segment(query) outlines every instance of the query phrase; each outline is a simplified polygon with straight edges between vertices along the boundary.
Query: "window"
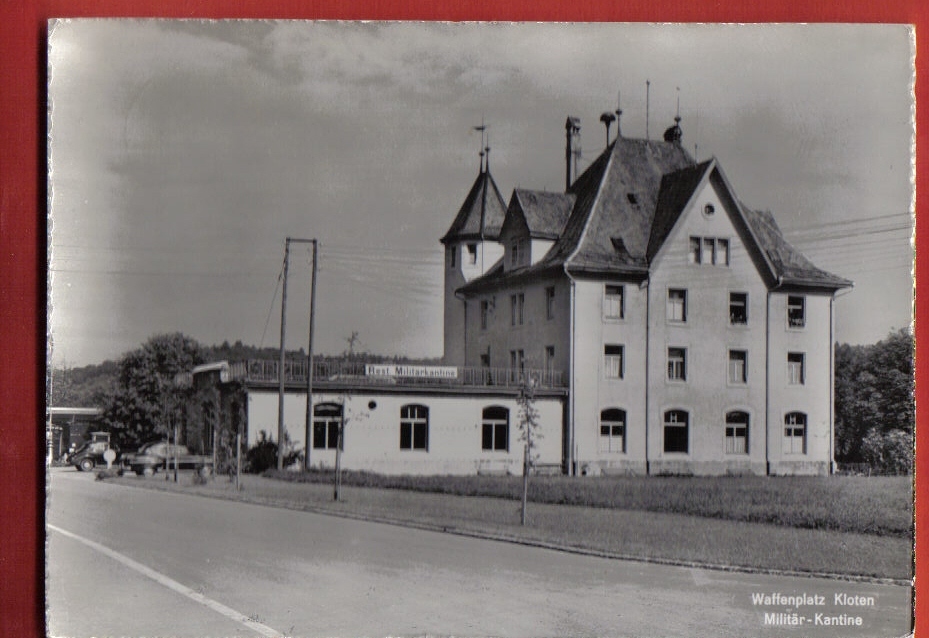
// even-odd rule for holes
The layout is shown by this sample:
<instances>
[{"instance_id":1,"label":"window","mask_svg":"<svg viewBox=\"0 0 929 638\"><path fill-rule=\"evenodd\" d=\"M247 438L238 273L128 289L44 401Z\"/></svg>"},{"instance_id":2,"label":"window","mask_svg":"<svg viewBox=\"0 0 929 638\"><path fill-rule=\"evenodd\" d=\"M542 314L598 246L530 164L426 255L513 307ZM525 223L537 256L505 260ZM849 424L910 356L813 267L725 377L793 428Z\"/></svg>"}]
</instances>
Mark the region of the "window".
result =
<instances>
[{"instance_id":1,"label":"window","mask_svg":"<svg viewBox=\"0 0 929 638\"><path fill-rule=\"evenodd\" d=\"M616 320L624 318L624 287L620 285L605 285L604 310L604 318Z\"/></svg>"},{"instance_id":2,"label":"window","mask_svg":"<svg viewBox=\"0 0 929 638\"><path fill-rule=\"evenodd\" d=\"M544 362L545 370L550 372L554 370L555 348L554 346L545 346L545 355Z\"/></svg>"},{"instance_id":3,"label":"window","mask_svg":"<svg viewBox=\"0 0 929 638\"><path fill-rule=\"evenodd\" d=\"M615 408L601 410L600 421L600 450L606 452L626 452L625 423L626 425L626 411Z\"/></svg>"},{"instance_id":4,"label":"window","mask_svg":"<svg viewBox=\"0 0 929 638\"><path fill-rule=\"evenodd\" d=\"M689 420L688 413L682 410L670 410L665 412L664 417L664 443L663 450L667 453L688 453L689 446L688 425Z\"/></svg>"},{"instance_id":5,"label":"window","mask_svg":"<svg viewBox=\"0 0 929 638\"><path fill-rule=\"evenodd\" d=\"M480 353L480 363L482 368L490 368L490 356L489 352L487 353Z\"/></svg>"},{"instance_id":6,"label":"window","mask_svg":"<svg viewBox=\"0 0 929 638\"><path fill-rule=\"evenodd\" d=\"M715 208L713 204L709 203L708 203L704 206L703 211L704 215L708 217L713 216L715 212Z\"/></svg>"},{"instance_id":7,"label":"window","mask_svg":"<svg viewBox=\"0 0 929 638\"><path fill-rule=\"evenodd\" d=\"M511 369L522 371L524 370L525 363L524 350L510 350L511 360Z\"/></svg>"},{"instance_id":8,"label":"window","mask_svg":"<svg viewBox=\"0 0 929 638\"><path fill-rule=\"evenodd\" d=\"M633 193L629 192L628 194L627 192L627 199L629 203L633 205L637 205L638 203L637 197L635 193Z\"/></svg>"},{"instance_id":9,"label":"window","mask_svg":"<svg viewBox=\"0 0 929 638\"><path fill-rule=\"evenodd\" d=\"M729 310L729 319L731 325L747 325L748 321L748 310L747 293L740 293L734 292L730 293Z\"/></svg>"},{"instance_id":10,"label":"window","mask_svg":"<svg viewBox=\"0 0 929 638\"><path fill-rule=\"evenodd\" d=\"M715 241L713 238L704 238L703 243L701 259L701 263L706 264L714 264L716 260Z\"/></svg>"},{"instance_id":11,"label":"window","mask_svg":"<svg viewBox=\"0 0 929 638\"><path fill-rule=\"evenodd\" d=\"M546 306L546 317L549 321L554 318L555 294L555 286L545 288Z\"/></svg>"},{"instance_id":12,"label":"window","mask_svg":"<svg viewBox=\"0 0 929 638\"><path fill-rule=\"evenodd\" d=\"M749 416L746 412L734 411L726 414L725 437L725 454L747 454L749 450L748 445L748 436Z\"/></svg>"},{"instance_id":13,"label":"window","mask_svg":"<svg viewBox=\"0 0 929 638\"><path fill-rule=\"evenodd\" d=\"M677 322L686 322L686 290L680 289L668 289L667 316L668 321Z\"/></svg>"},{"instance_id":14,"label":"window","mask_svg":"<svg viewBox=\"0 0 929 638\"><path fill-rule=\"evenodd\" d=\"M784 444L784 454L806 454L806 414L799 412L792 412L785 415Z\"/></svg>"},{"instance_id":15,"label":"window","mask_svg":"<svg viewBox=\"0 0 929 638\"><path fill-rule=\"evenodd\" d=\"M609 344L604 346L604 369L606 378L622 379L624 375L624 368L623 364L624 354L624 346Z\"/></svg>"},{"instance_id":16,"label":"window","mask_svg":"<svg viewBox=\"0 0 929 638\"><path fill-rule=\"evenodd\" d=\"M509 451L509 409L499 406L491 406L484 409L482 413L482 449L489 451Z\"/></svg>"},{"instance_id":17,"label":"window","mask_svg":"<svg viewBox=\"0 0 929 638\"><path fill-rule=\"evenodd\" d=\"M690 237L690 242L689 261L693 264L701 264L701 239L698 237Z\"/></svg>"},{"instance_id":18,"label":"window","mask_svg":"<svg viewBox=\"0 0 929 638\"><path fill-rule=\"evenodd\" d=\"M523 246L523 242L517 238L513 238L510 243L510 258L511 256L510 262L511 266L515 266L519 265Z\"/></svg>"},{"instance_id":19,"label":"window","mask_svg":"<svg viewBox=\"0 0 929 638\"><path fill-rule=\"evenodd\" d=\"M787 316L789 328L801 328L805 326L805 298L802 296L788 296L788 303Z\"/></svg>"},{"instance_id":20,"label":"window","mask_svg":"<svg viewBox=\"0 0 929 638\"><path fill-rule=\"evenodd\" d=\"M523 324L524 313L525 293L518 293L520 294L511 295L511 325L514 326Z\"/></svg>"},{"instance_id":21,"label":"window","mask_svg":"<svg viewBox=\"0 0 929 638\"><path fill-rule=\"evenodd\" d=\"M689 239L689 262L693 264L717 265L729 266L729 240L724 238L704 237L691 236Z\"/></svg>"},{"instance_id":22,"label":"window","mask_svg":"<svg viewBox=\"0 0 929 638\"><path fill-rule=\"evenodd\" d=\"M477 244L469 243L467 247L469 262L472 265L477 263Z\"/></svg>"},{"instance_id":23,"label":"window","mask_svg":"<svg viewBox=\"0 0 929 638\"><path fill-rule=\"evenodd\" d=\"M747 351L741 350L730 350L729 353L728 379L730 384L747 384Z\"/></svg>"},{"instance_id":24,"label":"window","mask_svg":"<svg viewBox=\"0 0 929 638\"><path fill-rule=\"evenodd\" d=\"M668 349L668 379L672 381L686 381L686 349L673 347Z\"/></svg>"},{"instance_id":25,"label":"window","mask_svg":"<svg viewBox=\"0 0 929 638\"><path fill-rule=\"evenodd\" d=\"M457 246L450 246L448 249L448 263L450 269L456 267L457 250Z\"/></svg>"},{"instance_id":26,"label":"window","mask_svg":"<svg viewBox=\"0 0 929 638\"><path fill-rule=\"evenodd\" d=\"M428 450L429 421L428 417L429 411L428 407L421 405L406 405L401 407L400 434L400 450Z\"/></svg>"},{"instance_id":27,"label":"window","mask_svg":"<svg viewBox=\"0 0 929 638\"><path fill-rule=\"evenodd\" d=\"M787 356L788 364L788 384L793 385L803 385L805 381L804 361L805 357L804 353L793 352L789 352Z\"/></svg>"},{"instance_id":28,"label":"window","mask_svg":"<svg viewBox=\"0 0 929 638\"><path fill-rule=\"evenodd\" d=\"M481 300L480 305L480 326L482 330L486 330L488 326L488 322L489 314L490 304L488 300Z\"/></svg>"},{"instance_id":29,"label":"window","mask_svg":"<svg viewBox=\"0 0 929 638\"><path fill-rule=\"evenodd\" d=\"M342 425L342 406L337 404L325 403L313 406L313 449L335 449L339 447L344 451L344 438L339 446L339 432Z\"/></svg>"}]
</instances>

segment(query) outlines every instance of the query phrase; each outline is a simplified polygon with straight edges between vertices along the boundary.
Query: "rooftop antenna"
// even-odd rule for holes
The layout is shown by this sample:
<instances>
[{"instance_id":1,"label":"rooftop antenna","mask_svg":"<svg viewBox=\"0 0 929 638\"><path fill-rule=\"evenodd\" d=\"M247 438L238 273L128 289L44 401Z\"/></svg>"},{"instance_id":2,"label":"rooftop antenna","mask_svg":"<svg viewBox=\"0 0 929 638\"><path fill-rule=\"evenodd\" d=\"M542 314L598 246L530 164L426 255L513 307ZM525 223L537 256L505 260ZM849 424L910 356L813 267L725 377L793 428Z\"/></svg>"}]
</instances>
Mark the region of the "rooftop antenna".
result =
<instances>
[{"instance_id":1,"label":"rooftop antenna","mask_svg":"<svg viewBox=\"0 0 929 638\"><path fill-rule=\"evenodd\" d=\"M611 125L616 119L616 115L610 112L603 112L599 120L604 123L606 130L606 146L609 147L609 130Z\"/></svg>"},{"instance_id":2,"label":"rooftop antenna","mask_svg":"<svg viewBox=\"0 0 929 638\"><path fill-rule=\"evenodd\" d=\"M615 112L616 116L617 128L617 140L621 135L620 119L623 112L620 105L621 103L621 92L617 90L617 108Z\"/></svg>"},{"instance_id":3,"label":"rooftop antenna","mask_svg":"<svg viewBox=\"0 0 929 638\"><path fill-rule=\"evenodd\" d=\"M650 80L647 79L646 82L647 89L646 94L646 140L649 141L649 108L650 86Z\"/></svg>"}]
</instances>

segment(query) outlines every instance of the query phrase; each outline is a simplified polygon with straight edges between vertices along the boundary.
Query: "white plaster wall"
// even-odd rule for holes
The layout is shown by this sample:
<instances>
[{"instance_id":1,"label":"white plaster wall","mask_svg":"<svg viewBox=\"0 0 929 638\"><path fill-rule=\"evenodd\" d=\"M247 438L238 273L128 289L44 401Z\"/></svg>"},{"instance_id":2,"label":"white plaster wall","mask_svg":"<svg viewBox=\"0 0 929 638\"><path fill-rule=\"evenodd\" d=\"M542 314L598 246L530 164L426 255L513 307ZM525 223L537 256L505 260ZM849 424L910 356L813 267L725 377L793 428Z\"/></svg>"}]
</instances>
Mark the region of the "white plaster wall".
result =
<instances>
[{"instance_id":1,"label":"white plaster wall","mask_svg":"<svg viewBox=\"0 0 929 638\"><path fill-rule=\"evenodd\" d=\"M770 302L770 327L771 355L769 363L770 395L769 414L769 448L772 474L824 474L829 472L832 458L831 369L832 348L831 333L831 294L772 292ZM805 455L784 454L784 420L786 413L795 411L807 413L807 450ZM806 325L802 328L787 327L787 304L790 293L805 296ZM787 352L803 352L805 356L805 382L802 386L788 384Z\"/></svg>"},{"instance_id":2,"label":"white plaster wall","mask_svg":"<svg viewBox=\"0 0 929 638\"><path fill-rule=\"evenodd\" d=\"M503 255L503 246L493 241L463 241L451 243L449 246L456 251L455 268L449 267L448 247L446 248L444 264L444 350L443 361L446 365L465 366L465 303L454 294L457 289L489 270ZM477 248L476 262L471 265L467 245L474 243Z\"/></svg>"},{"instance_id":3,"label":"white plaster wall","mask_svg":"<svg viewBox=\"0 0 929 638\"><path fill-rule=\"evenodd\" d=\"M567 373L569 362L568 337L569 329L570 289L566 278L560 277L476 296L468 300L467 319L467 347L466 366L480 366L480 355L490 351L490 366L496 368L510 368L510 350L525 350L525 368L543 369L545 361L545 346L555 347L554 369ZM524 293L523 325L511 326L511 295ZM551 320L546 317L546 288L555 286L554 312ZM486 329L481 328L480 304L482 300L488 301L491 308Z\"/></svg>"},{"instance_id":4,"label":"white plaster wall","mask_svg":"<svg viewBox=\"0 0 929 638\"><path fill-rule=\"evenodd\" d=\"M342 465L344 469L365 470L388 474L473 474L484 472L522 474L523 444L519 439L519 409L514 397L480 397L465 395L439 396L359 393L348 396L324 393L312 395L314 404L345 401L346 422ZM540 417L540 437L536 438L537 463L559 466L562 462L562 431L563 407L560 399L538 398L535 405ZM408 404L426 405L429 409L429 446L427 450L400 450L400 407ZM510 410L509 451L482 451L482 410L490 406L502 406ZM275 440L278 399L275 391L249 390L247 438L250 446L257 440L262 424L273 423ZM285 396L285 420L291 440L304 447L306 394L292 393ZM309 449L310 467L334 467L335 450ZM377 407L368 407L372 400Z\"/></svg>"},{"instance_id":5,"label":"white plaster wall","mask_svg":"<svg viewBox=\"0 0 929 638\"><path fill-rule=\"evenodd\" d=\"M765 472L766 362L766 306L767 288L733 221L733 214L720 196L720 185L710 181L685 210L654 262L648 290L650 307L649 362L649 456L652 462L651 472L690 473ZM690 236L728 238L730 243L730 266L690 264ZM664 412L671 409L684 409L690 413L689 453L664 453ZM725 414L733 409L749 413L749 451L747 455L725 453ZM730 349L747 350L748 382L744 385L728 383L728 358ZM666 308L669 288L685 289L687 293L687 319L685 323L668 322ZM686 382L669 381L667 377L667 355L669 347L686 347ZM748 326L729 326L729 292L748 293ZM713 204L716 212L711 216L703 215L706 203Z\"/></svg>"},{"instance_id":6,"label":"white plaster wall","mask_svg":"<svg viewBox=\"0 0 929 638\"><path fill-rule=\"evenodd\" d=\"M530 263L534 264L540 261L544 257L554 244L555 242L551 240L532 239L530 243Z\"/></svg>"},{"instance_id":7,"label":"white plaster wall","mask_svg":"<svg viewBox=\"0 0 929 638\"><path fill-rule=\"evenodd\" d=\"M616 472L645 473L646 409L646 290L635 282L591 280L578 279L575 284L576 304L574 387L574 425L575 447L579 473ZM626 452L607 451L600 446L600 411L613 406L626 411ZM618 320L604 318L605 287L606 283L624 286L625 318ZM604 348L606 344L622 345L624 350L624 373L622 379L607 378L604 369Z\"/></svg>"}]
</instances>

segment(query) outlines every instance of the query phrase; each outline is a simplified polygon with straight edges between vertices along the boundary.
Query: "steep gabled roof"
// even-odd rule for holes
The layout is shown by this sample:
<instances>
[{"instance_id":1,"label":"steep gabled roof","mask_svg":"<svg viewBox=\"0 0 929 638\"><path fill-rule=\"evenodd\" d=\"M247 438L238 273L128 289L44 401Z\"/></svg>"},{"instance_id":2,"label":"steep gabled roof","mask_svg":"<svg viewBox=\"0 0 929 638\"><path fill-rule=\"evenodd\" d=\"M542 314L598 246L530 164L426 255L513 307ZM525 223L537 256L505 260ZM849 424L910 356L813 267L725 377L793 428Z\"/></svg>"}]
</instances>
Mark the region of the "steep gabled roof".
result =
<instances>
[{"instance_id":1,"label":"steep gabled roof","mask_svg":"<svg viewBox=\"0 0 929 638\"><path fill-rule=\"evenodd\" d=\"M552 259L562 260L571 269L580 271L627 270L641 270L647 266L646 255L652 220L663 175L693 165L693 160L678 143L625 138L619 137L578 179L568 191L576 195L577 202L561 239L550 253ZM623 245L624 251L616 251L616 245Z\"/></svg>"},{"instance_id":2,"label":"steep gabled roof","mask_svg":"<svg viewBox=\"0 0 929 638\"><path fill-rule=\"evenodd\" d=\"M791 285L836 289L851 286L852 282L817 268L785 240L770 213L750 210L739 202L715 159L696 164L679 143L624 138L620 137L602 153L574 183L565 195L552 195L544 202L534 200L529 205L527 193L539 194L535 191L515 191L510 206L518 206L521 213L531 209L540 213L533 221L539 228L553 229L556 216L552 211L573 198L573 207L551 250L537 264L506 270L496 268L459 289L467 294L551 274L566 268L572 274L606 274L646 277L651 263L698 188L709 178L720 180L727 196L738 209L737 222L767 279Z\"/></svg>"},{"instance_id":3,"label":"steep gabled roof","mask_svg":"<svg viewBox=\"0 0 929 638\"><path fill-rule=\"evenodd\" d=\"M450 228L440 241L444 244L453 240L485 238L491 240L498 239L506 211L506 204L496 184L488 170L480 173L472 186Z\"/></svg>"},{"instance_id":4,"label":"steep gabled roof","mask_svg":"<svg viewBox=\"0 0 929 638\"><path fill-rule=\"evenodd\" d=\"M529 231L530 237L537 239L556 240L560 237L573 208L576 197L572 194L520 189L515 189L511 198L507 214L520 214Z\"/></svg>"},{"instance_id":5,"label":"steep gabled roof","mask_svg":"<svg viewBox=\"0 0 929 638\"><path fill-rule=\"evenodd\" d=\"M715 163L712 159L699 164L662 176L657 203L647 248L647 258L650 262L661 247L696 190L703 181Z\"/></svg>"},{"instance_id":6,"label":"steep gabled roof","mask_svg":"<svg viewBox=\"0 0 929 638\"><path fill-rule=\"evenodd\" d=\"M775 269L775 274L781 283L790 285L819 286L829 289L835 289L851 287L853 282L818 268L808 259L785 240L772 214L767 211L757 211L740 204L743 212L762 248Z\"/></svg>"}]
</instances>

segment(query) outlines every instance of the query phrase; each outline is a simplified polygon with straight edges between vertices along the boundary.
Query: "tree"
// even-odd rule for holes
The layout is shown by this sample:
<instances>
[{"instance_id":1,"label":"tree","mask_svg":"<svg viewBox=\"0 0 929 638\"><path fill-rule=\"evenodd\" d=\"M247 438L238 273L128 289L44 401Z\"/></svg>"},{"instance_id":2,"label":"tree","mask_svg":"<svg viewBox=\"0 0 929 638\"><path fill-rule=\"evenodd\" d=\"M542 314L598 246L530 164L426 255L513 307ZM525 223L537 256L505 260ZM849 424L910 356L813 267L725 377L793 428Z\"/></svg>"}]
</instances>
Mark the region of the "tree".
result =
<instances>
[{"instance_id":1,"label":"tree","mask_svg":"<svg viewBox=\"0 0 929 638\"><path fill-rule=\"evenodd\" d=\"M535 452L537 440L541 438L540 427L540 419L538 411L535 407L535 379L528 378L523 380L517 399L519 410L518 416L519 420L518 425L520 433L519 440L524 443L523 482L523 487L521 513L521 525L525 525L527 521L527 509L529 474L531 468L538 456Z\"/></svg>"},{"instance_id":2,"label":"tree","mask_svg":"<svg viewBox=\"0 0 929 638\"><path fill-rule=\"evenodd\" d=\"M136 446L158 436L166 436L171 428L181 417L180 405L182 398L174 383L175 376L182 372L187 372L204 361L201 349L196 341L180 333L154 335L141 347L124 355L118 363L118 375L115 387L103 397L103 421L122 446Z\"/></svg>"},{"instance_id":3,"label":"tree","mask_svg":"<svg viewBox=\"0 0 929 638\"><path fill-rule=\"evenodd\" d=\"M859 462L880 458L876 452L875 441L884 439L884 435L897 431L911 437L915 420L915 409L913 391L913 338L908 328L891 332L883 341L867 346L837 345L835 353L835 400L836 454L838 461ZM865 440L870 440L866 451Z\"/></svg>"}]
</instances>

